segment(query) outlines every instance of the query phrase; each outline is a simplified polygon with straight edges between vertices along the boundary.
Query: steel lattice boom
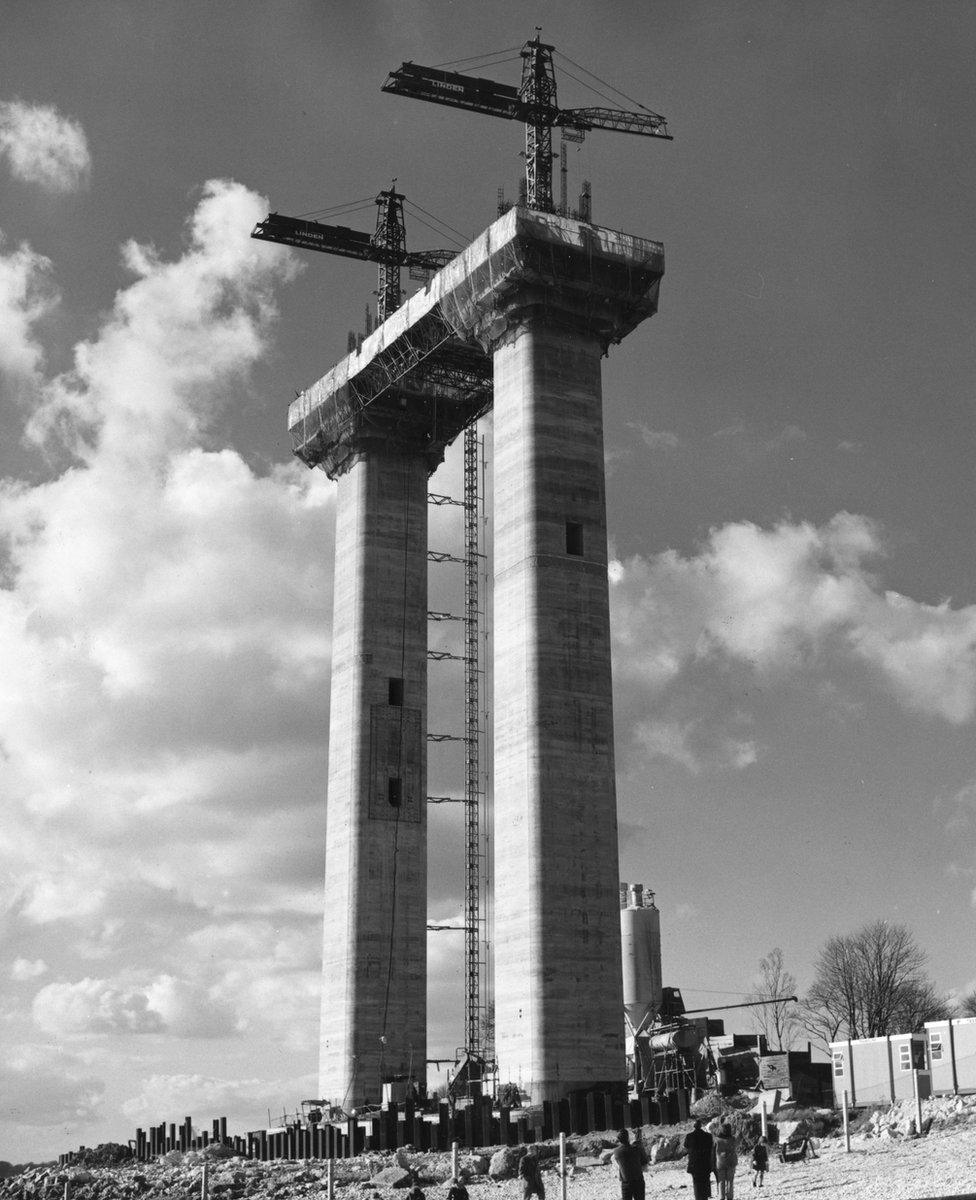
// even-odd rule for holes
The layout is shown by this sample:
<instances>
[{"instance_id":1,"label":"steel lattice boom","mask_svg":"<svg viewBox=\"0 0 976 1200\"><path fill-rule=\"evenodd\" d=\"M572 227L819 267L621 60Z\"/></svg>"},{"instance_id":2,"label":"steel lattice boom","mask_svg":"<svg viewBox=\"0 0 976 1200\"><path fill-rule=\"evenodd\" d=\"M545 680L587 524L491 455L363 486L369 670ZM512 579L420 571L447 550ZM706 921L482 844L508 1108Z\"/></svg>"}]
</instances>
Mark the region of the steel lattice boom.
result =
<instances>
[{"instance_id":1,"label":"steel lattice boom","mask_svg":"<svg viewBox=\"0 0 976 1200\"><path fill-rule=\"evenodd\" d=\"M542 43L538 35L522 47L522 81L518 88L473 76L405 63L391 73L381 91L525 123L526 196L529 207L545 212L554 212L552 185L552 128L559 127L572 129L581 134L598 128L671 140L665 118L648 110L637 112L598 107L562 109L557 106L555 77L552 59L553 46Z\"/></svg>"},{"instance_id":2,"label":"steel lattice boom","mask_svg":"<svg viewBox=\"0 0 976 1200\"><path fill-rule=\"evenodd\" d=\"M456 252L442 249L410 252L405 249L404 196L394 188L379 192L376 198L377 210L376 230L372 235L343 226L332 225L273 213L257 224L251 234L252 238L274 242L379 264L377 317L382 322L401 305L400 268L406 266L413 276L430 274L444 266L456 256Z\"/></svg>"}]
</instances>

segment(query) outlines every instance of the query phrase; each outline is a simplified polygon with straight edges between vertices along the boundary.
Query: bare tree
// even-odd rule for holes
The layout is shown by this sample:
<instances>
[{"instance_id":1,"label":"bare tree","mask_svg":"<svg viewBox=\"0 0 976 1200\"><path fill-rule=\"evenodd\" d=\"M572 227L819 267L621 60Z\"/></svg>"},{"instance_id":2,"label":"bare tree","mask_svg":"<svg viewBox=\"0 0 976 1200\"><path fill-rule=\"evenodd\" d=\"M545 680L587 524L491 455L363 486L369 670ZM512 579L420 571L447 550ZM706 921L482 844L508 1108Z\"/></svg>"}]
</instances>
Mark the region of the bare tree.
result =
<instances>
[{"instance_id":1,"label":"bare tree","mask_svg":"<svg viewBox=\"0 0 976 1200\"><path fill-rule=\"evenodd\" d=\"M753 981L754 991L748 997L749 1002L776 1000L787 997L780 1002L755 1008L752 1015L754 1028L765 1037L771 1050L788 1051L791 1047L799 1027L796 1010L796 1003L791 999L796 993L796 978L785 968L782 948L776 947L759 961L759 976Z\"/></svg>"},{"instance_id":2,"label":"bare tree","mask_svg":"<svg viewBox=\"0 0 976 1200\"><path fill-rule=\"evenodd\" d=\"M837 1040L842 1022L830 1009L823 1007L809 994L801 998L796 1011L798 1020L810 1035L811 1040L819 1044L825 1052L829 1052L830 1043Z\"/></svg>"},{"instance_id":3,"label":"bare tree","mask_svg":"<svg viewBox=\"0 0 976 1200\"><path fill-rule=\"evenodd\" d=\"M926 1020L937 1019L948 1011L945 998L940 996L927 976L925 956L906 927L880 920L867 924L853 934L829 938L819 954L814 981L803 1003L803 1019L818 1041L834 1040L838 1037L865 1038L900 1032L913 1032L922 1028Z\"/></svg>"},{"instance_id":4,"label":"bare tree","mask_svg":"<svg viewBox=\"0 0 976 1200\"><path fill-rule=\"evenodd\" d=\"M976 1016L976 990L972 990L961 997L956 1005L956 1010L954 1014L961 1017L972 1017Z\"/></svg>"}]
</instances>

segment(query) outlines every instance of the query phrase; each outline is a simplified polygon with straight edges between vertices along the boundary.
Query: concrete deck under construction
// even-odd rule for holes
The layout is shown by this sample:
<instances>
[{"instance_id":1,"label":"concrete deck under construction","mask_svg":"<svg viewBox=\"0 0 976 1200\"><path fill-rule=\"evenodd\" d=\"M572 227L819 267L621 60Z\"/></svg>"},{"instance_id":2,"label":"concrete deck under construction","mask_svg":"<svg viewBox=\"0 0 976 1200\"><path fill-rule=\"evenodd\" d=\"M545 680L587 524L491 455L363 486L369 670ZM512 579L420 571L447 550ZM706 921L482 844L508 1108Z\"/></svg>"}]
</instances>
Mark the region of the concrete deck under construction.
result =
<instances>
[{"instance_id":1,"label":"concrete deck under construction","mask_svg":"<svg viewBox=\"0 0 976 1200\"><path fill-rule=\"evenodd\" d=\"M494 360L494 846L496 1046L500 1082L519 1081L535 1102L582 1089L624 1086L624 1062L600 359L607 349L655 311L664 255L661 245L562 217L515 208L494 224L338 366L290 407L297 454L345 472L346 449L335 435L337 412L344 406L361 424L378 398L386 421L396 416L396 387L419 379L433 407L453 427L482 402L473 383L465 392L464 371L477 375L479 350ZM327 905L349 904L350 923L342 952L331 956L324 967L322 1083L336 1096L334 1079L351 1077L350 1055L375 1036L375 1022L362 1002L377 946L392 929L387 891L329 880L332 873L362 875L363 844L383 842L383 830L365 828L340 843L342 795L356 792L332 768L368 730L365 702L341 699L334 680L327 859ZM350 655L377 654L399 630L405 596L412 630L419 602L413 583L396 571L390 554L386 613L350 637ZM347 520L341 572L366 576L354 531L359 516ZM393 953L410 992L414 942L406 932ZM334 1005L343 1005L345 1067L333 1056ZM419 513L399 544L410 557L419 554ZM357 514L366 510L368 488L339 499ZM383 965L375 994L401 979ZM410 894L416 905L421 881L413 879ZM418 813L416 836L423 838L423 817Z\"/></svg>"}]
</instances>

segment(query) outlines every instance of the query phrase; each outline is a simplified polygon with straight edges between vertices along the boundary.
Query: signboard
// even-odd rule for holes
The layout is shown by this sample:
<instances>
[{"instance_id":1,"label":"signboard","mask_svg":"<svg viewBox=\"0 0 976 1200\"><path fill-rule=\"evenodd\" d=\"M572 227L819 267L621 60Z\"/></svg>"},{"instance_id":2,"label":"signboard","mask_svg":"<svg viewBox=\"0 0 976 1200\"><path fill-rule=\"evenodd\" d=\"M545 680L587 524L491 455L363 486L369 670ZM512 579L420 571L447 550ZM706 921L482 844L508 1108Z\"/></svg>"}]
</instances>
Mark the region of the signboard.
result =
<instances>
[{"instance_id":1,"label":"signboard","mask_svg":"<svg viewBox=\"0 0 976 1200\"><path fill-rule=\"evenodd\" d=\"M785 1098L789 1098L790 1091L789 1054L783 1053L761 1056L759 1060L759 1078L762 1087L767 1090L779 1089Z\"/></svg>"}]
</instances>

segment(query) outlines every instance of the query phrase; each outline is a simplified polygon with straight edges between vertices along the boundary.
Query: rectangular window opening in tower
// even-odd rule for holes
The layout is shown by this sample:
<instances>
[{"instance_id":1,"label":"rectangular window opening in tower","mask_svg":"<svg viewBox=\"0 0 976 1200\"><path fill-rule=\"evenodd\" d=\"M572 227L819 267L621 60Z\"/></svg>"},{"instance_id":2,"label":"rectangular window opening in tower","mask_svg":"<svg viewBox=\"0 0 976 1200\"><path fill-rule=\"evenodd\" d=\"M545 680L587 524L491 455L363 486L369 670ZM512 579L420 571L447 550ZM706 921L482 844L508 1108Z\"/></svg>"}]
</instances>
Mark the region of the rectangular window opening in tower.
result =
<instances>
[{"instance_id":1,"label":"rectangular window opening in tower","mask_svg":"<svg viewBox=\"0 0 976 1200\"><path fill-rule=\"evenodd\" d=\"M583 556L584 551L583 540L583 524L576 522L566 522L566 554L576 556Z\"/></svg>"}]
</instances>

